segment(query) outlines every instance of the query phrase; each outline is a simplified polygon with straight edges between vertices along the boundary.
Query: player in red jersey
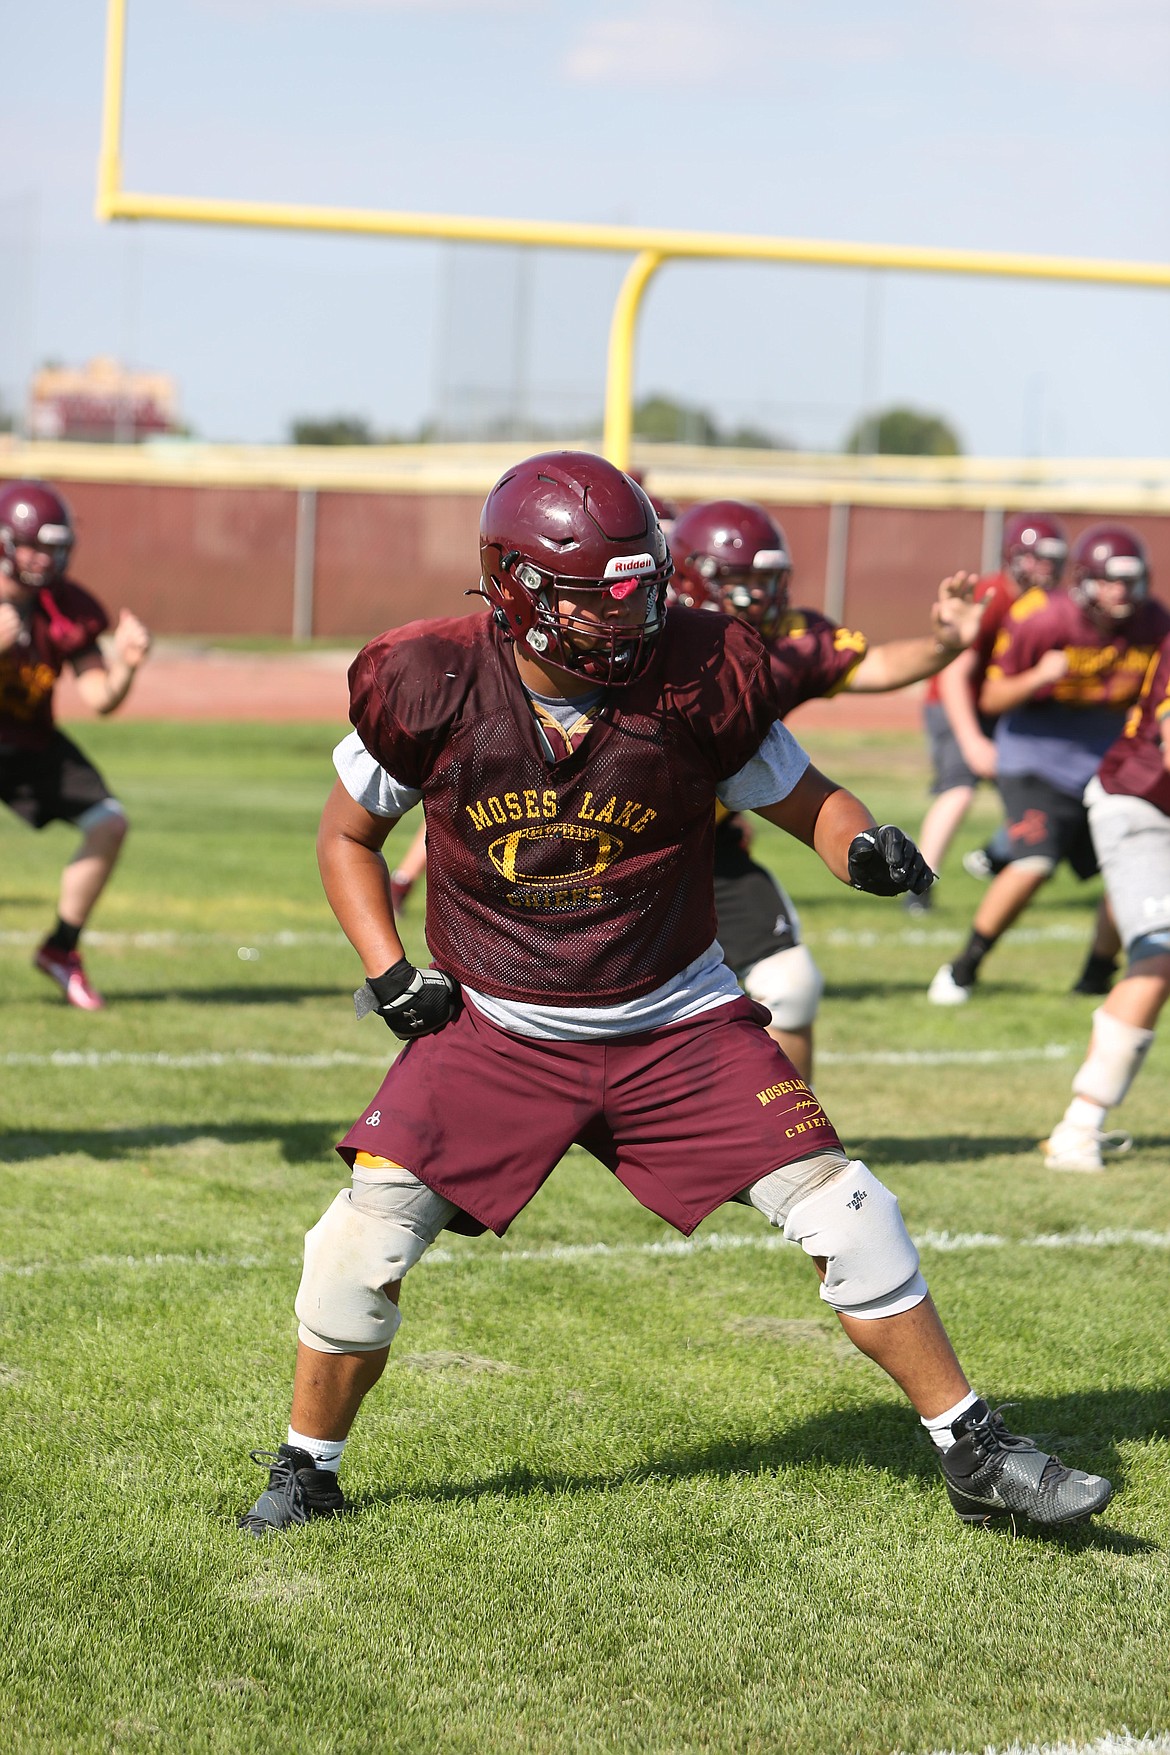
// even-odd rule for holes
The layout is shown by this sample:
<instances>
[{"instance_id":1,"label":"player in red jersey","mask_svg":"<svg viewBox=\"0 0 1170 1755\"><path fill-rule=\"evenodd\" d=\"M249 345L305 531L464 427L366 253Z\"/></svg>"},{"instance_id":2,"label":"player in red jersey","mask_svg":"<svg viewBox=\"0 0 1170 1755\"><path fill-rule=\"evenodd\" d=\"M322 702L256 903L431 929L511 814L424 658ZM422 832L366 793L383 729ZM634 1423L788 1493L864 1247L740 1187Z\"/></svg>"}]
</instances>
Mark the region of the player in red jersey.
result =
<instances>
[{"instance_id":1,"label":"player in red jersey","mask_svg":"<svg viewBox=\"0 0 1170 1755\"><path fill-rule=\"evenodd\" d=\"M978 711L979 696L1000 628L1015 601L1026 590L1037 588L1047 591L1059 584L1068 553L1067 537L1059 521L1044 514L1020 513L1008 518L1002 534L1002 570L975 581L975 598L985 606L978 636L966 653L931 680L925 696L924 717L932 764L934 801L922 823L918 845L931 868L939 873L951 841L966 814L980 782L996 778L994 720ZM980 855L986 866L975 874L990 877L995 868L986 850Z\"/></svg>"},{"instance_id":2,"label":"player in red jersey","mask_svg":"<svg viewBox=\"0 0 1170 1755\"><path fill-rule=\"evenodd\" d=\"M35 952L34 965L61 987L68 1003L85 1010L100 1010L105 1003L89 982L77 948L80 935L116 863L128 829L126 813L96 768L54 724L52 692L66 663L75 671L81 696L97 713L110 714L125 698L150 647L150 636L138 618L124 609L112 637L113 655L107 660L98 642L109 621L102 604L65 574L75 538L67 506L54 489L36 481L14 481L0 486L0 798L36 830L57 819L79 828L84 839L62 873L56 927Z\"/></svg>"},{"instance_id":3,"label":"player in red jersey","mask_svg":"<svg viewBox=\"0 0 1170 1755\"><path fill-rule=\"evenodd\" d=\"M991 883L976 912L968 941L958 959L938 969L928 992L932 1003L955 1006L970 999L981 963L1063 859L1082 881L1098 872L1083 795L1104 754L1124 726L1127 712L1139 694L1148 664L1170 626L1170 613L1149 595L1149 563L1141 540L1123 525L1103 524L1087 529L1074 544L1072 586L1047 593L1036 588L1018 599L1001 629L980 697L981 709L996 717L997 770L1014 857Z\"/></svg>"},{"instance_id":4,"label":"player in red jersey","mask_svg":"<svg viewBox=\"0 0 1170 1755\"><path fill-rule=\"evenodd\" d=\"M398 1325L401 1280L443 1228L503 1233L575 1141L606 1163L642 1204L688 1235L723 1200L746 1199L814 1259L848 1336L899 1383L934 1436L953 1505L972 1522L1011 1510L1049 1524L1079 1520L1104 1507L1112 1489L1012 1436L969 1387L932 1304L894 1195L843 1149L822 1107L763 1028L766 1015L739 991L716 946L712 871L715 800L760 813L813 847L840 880L885 896L931 881L914 845L817 772L782 724L766 653L753 630L720 616L664 606L670 556L646 494L603 459L569 451L534 457L509 470L487 498L481 522L481 579L491 616L419 623L382 635L350 669L352 734L334 753L339 776L323 815L317 848L327 897L366 970L358 1010L376 1010L407 1045L339 1149L354 1178L308 1235L298 1302L300 1340L287 1442L255 1459L270 1464L268 1484L240 1524L256 1536L346 1509L335 1471L356 1413L383 1370ZM422 797L432 846L426 927L436 966L422 971L408 963L396 930L381 847L394 820Z\"/></svg>"},{"instance_id":5,"label":"player in red jersey","mask_svg":"<svg viewBox=\"0 0 1170 1755\"><path fill-rule=\"evenodd\" d=\"M972 609L965 574L945 581L931 610L931 632L871 647L864 635L841 626L816 610L790 608L791 555L784 531L763 507L747 502L723 500L692 505L674 522L670 542L677 569L675 590L749 624L763 637L784 716L805 701L844 692L888 692L937 674L977 635L981 612ZM715 845L715 890L719 937L727 961L748 994L770 1010L772 1034L803 1078L812 1078L813 1028L823 986L822 976L801 936L798 912L773 875L751 857L743 817L720 812Z\"/></svg>"},{"instance_id":6,"label":"player in red jersey","mask_svg":"<svg viewBox=\"0 0 1170 1755\"><path fill-rule=\"evenodd\" d=\"M1090 1050L1072 1082L1073 1099L1042 1149L1049 1167L1061 1171L1101 1171L1103 1148L1127 1149L1129 1138L1101 1132L1108 1110L1121 1103L1153 1044L1157 1020L1170 992L1170 634L1150 661L1140 698L1129 714L1124 732L1110 748L1084 794L1092 838L1127 957L1127 972L1094 1014Z\"/></svg>"}]
</instances>

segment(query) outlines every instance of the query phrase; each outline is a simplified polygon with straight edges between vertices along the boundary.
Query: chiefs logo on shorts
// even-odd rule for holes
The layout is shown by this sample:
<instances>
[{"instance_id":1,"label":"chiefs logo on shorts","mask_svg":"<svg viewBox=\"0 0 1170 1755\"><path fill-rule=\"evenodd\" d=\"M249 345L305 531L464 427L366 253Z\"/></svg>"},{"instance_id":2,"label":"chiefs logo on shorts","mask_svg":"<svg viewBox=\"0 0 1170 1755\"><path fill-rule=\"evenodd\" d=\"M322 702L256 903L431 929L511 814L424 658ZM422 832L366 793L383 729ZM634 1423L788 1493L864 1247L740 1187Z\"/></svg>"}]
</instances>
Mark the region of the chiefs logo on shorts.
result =
<instances>
[{"instance_id":1,"label":"chiefs logo on shorts","mask_svg":"<svg viewBox=\"0 0 1170 1755\"><path fill-rule=\"evenodd\" d=\"M488 856L496 870L508 881L531 887L562 888L568 883L585 883L600 878L623 850L624 844L620 838L600 828L569 822L555 821L547 824L515 829L493 841L488 848Z\"/></svg>"}]
</instances>

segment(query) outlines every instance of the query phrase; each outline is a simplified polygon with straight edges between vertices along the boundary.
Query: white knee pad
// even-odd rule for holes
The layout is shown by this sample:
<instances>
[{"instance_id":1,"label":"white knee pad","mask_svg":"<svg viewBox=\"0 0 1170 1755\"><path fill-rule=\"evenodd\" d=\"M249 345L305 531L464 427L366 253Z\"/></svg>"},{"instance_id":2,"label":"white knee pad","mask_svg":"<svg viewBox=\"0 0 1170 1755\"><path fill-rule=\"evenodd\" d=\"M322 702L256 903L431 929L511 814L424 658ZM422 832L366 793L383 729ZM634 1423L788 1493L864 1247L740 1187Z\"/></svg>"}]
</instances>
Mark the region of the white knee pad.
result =
<instances>
[{"instance_id":1,"label":"white knee pad","mask_svg":"<svg viewBox=\"0 0 1170 1755\"><path fill-rule=\"evenodd\" d=\"M774 1227L783 1230L789 1212L800 1202L830 1181L834 1180L849 1168L850 1160L841 1148L828 1148L787 1164L771 1172L748 1187L736 1198L755 1207Z\"/></svg>"},{"instance_id":2,"label":"white knee pad","mask_svg":"<svg viewBox=\"0 0 1170 1755\"><path fill-rule=\"evenodd\" d=\"M390 1345L401 1322L400 1312L383 1288L401 1279L420 1258L456 1208L405 1172L372 1176L355 1171L353 1190L341 1191L318 1223L306 1234L303 1272L295 1303L303 1344L323 1353L354 1353L379 1350Z\"/></svg>"},{"instance_id":3,"label":"white knee pad","mask_svg":"<svg viewBox=\"0 0 1170 1755\"><path fill-rule=\"evenodd\" d=\"M743 980L745 993L770 1009L772 1026L784 1030L797 1030L812 1024L816 1016L824 984L823 977L806 945L799 943L761 960L749 969Z\"/></svg>"},{"instance_id":4,"label":"white knee pad","mask_svg":"<svg viewBox=\"0 0 1170 1755\"><path fill-rule=\"evenodd\" d=\"M1154 1032L1131 1025L1115 1017L1102 1007L1093 1012L1093 1025L1089 1053L1071 1083L1074 1094L1107 1108L1120 1104L1137 1074L1154 1040Z\"/></svg>"},{"instance_id":5,"label":"white knee pad","mask_svg":"<svg viewBox=\"0 0 1170 1755\"><path fill-rule=\"evenodd\" d=\"M1170 928L1158 928L1142 935L1131 942L1127 947L1128 972L1133 973L1137 965L1144 961L1170 956Z\"/></svg>"},{"instance_id":6,"label":"white knee pad","mask_svg":"<svg viewBox=\"0 0 1170 1755\"><path fill-rule=\"evenodd\" d=\"M896 1197L859 1161L850 1161L841 1175L793 1205L784 1224L784 1237L798 1242L807 1255L826 1258L827 1268L819 1296L837 1311L856 1318L870 1319L900 1314L923 1301L928 1287L919 1269L919 1254L907 1231Z\"/></svg>"}]
</instances>

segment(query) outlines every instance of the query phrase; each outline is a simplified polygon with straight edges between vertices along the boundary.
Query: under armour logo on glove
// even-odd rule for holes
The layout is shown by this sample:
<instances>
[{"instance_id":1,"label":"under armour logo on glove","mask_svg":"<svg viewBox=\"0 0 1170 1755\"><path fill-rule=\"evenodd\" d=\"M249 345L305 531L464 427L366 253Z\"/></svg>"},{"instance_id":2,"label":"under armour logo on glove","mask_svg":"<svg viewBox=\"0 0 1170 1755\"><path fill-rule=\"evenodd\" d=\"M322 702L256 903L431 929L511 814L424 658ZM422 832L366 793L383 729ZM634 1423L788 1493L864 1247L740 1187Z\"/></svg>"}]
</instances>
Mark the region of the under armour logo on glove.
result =
<instances>
[{"instance_id":1,"label":"under armour logo on glove","mask_svg":"<svg viewBox=\"0 0 1170 1755\"><path fill-rule=\"evenodd\" d=\"M370 977L354 995L355 1011L358 1019L375 1010L397 1037L407 1041L441 1030L457 1013L462 1003L458 984L447 974L436 969L419 970L404 957L380 976Z\"/></svg>"},{"instance_id":2,"label":"under armour logo on glove","mask_svg":"<svg viewBox=\"0 0 1170 1755\"><path fill-rule=\"evenodd\" d=\"M878 896L892 896L909 891L919 895L928 890L935 881L935 875L927 865L915 843L897 827L887 825L859 833L850 844L848 855L848 877L853 887Z\"/></svg>"}]
</instances>

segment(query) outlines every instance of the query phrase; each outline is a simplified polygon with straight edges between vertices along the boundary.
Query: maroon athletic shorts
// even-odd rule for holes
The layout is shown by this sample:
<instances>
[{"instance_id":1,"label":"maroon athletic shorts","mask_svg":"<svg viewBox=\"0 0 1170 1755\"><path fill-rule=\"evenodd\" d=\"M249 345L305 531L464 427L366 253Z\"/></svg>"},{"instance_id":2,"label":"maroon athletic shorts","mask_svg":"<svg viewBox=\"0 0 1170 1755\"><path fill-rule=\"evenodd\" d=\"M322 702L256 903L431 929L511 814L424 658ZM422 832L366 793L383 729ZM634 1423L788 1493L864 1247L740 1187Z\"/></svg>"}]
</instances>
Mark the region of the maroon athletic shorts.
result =
<instances>
[{"instance_id":1,"label":"maroon athletic shorts","mask_svg":"<svg viewBox=\"0 0 1170 1755\"><path fill-rule=\"evenodd\" d=\"M824 1111L763 1026L765 1009L744 997L675 1026L605 1041L567 1042L527 1038L492 1026L469 1002L443 1030L409 1043L391 1066L376 1096L336 1149L349 1164L361 1150L399 1163L477 1223L451 1228L505 1232L573 1143L582 1145L613 1171L639 1202L688 1236L709 1213L772 1169L840 1142Z\"/></svg>"}]
</instances>

